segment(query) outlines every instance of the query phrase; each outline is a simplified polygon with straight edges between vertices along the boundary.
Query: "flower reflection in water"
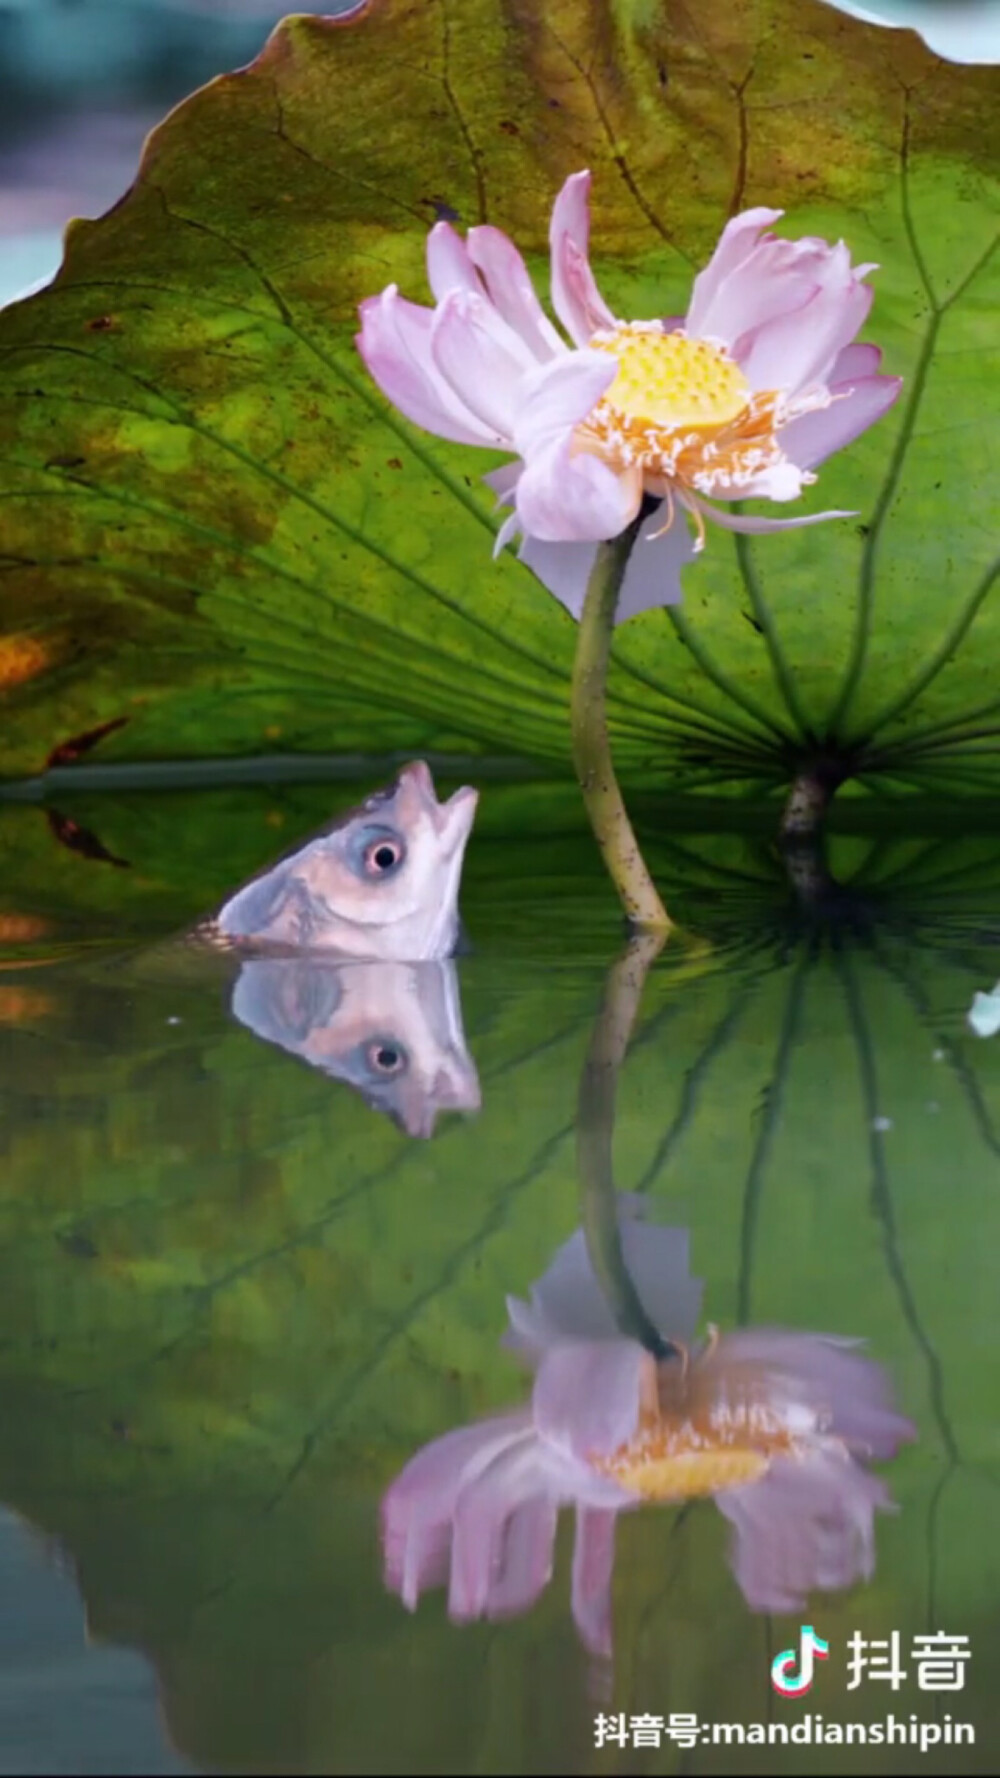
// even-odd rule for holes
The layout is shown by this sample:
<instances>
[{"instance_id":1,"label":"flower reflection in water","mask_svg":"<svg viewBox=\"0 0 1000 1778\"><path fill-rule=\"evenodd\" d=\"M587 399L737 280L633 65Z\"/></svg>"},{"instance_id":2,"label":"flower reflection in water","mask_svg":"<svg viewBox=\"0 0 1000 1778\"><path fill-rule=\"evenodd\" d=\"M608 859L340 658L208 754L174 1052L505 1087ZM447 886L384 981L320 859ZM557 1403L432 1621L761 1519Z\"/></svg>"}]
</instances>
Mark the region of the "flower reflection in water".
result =
<instances>
[{"instance_id":1,"label":"flower reflection in water","mask_svg":"<svg viewBox=\"0 0 1000 1778\"><path fill-rule=\"evenodd\" d=\"M688 1347L700 1311L701 1284L689 1276L687 1231L644 1224L636 1201L620 1201L622 1252L648 1315L681 1348L681 1356L660 1360L620 1333L598 1287L581 1231L568 1240L526 1303L510 1298L507 1341L535 1372L530 1407L447 1434L418 1453L389 1488L383 1502L385 1580L412 1611L424 1589L447 1585L449 1613L455 1622L512 1616L531 1607L551 1578L558 1511L566 1503L577 1509L571 1603L579 1634L592 1653L611 1653L611 1591L616 1517L643 1504L678 1502L711 1495L733 1527L732 1568L749 1605L754 1610L795 1611L813 1588L838 1589L873 1573L875 1510L890 1506L888 1487L866 1465L889 1458L915 1431L893 1408L885 1373L850 1341L779 1329L741 1329Z\"/></svg>"}]
</instances>

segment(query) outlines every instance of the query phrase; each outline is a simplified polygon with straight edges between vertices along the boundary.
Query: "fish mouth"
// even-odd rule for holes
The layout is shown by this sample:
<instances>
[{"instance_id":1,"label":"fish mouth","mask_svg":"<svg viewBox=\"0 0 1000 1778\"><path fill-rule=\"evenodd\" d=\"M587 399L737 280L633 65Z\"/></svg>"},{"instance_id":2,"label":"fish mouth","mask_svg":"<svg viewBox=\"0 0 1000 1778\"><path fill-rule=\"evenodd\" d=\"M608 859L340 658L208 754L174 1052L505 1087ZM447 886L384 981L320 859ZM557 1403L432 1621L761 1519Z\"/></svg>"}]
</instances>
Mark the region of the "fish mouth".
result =
<instances>
[{"instance_id":1,"label":"fish mouth","mask_svg":"<svg viewBox=\"0 0 1000 1778\"><path fill-rule=\"evenodd\" d=\"M456 1057L450 1059L448 1065L439 1067L433 1082L432 1091L435 1102L440 1109L471 1113L480 1111L482 1104L481 1089L478 1074L470 1058Z\"/></svg>"},{"instance_id":2,"label":"fish mouth","mask_svg":"<svg viewBox=\"0 0 1000 1778\"><path fill-rule=\"evenodd\" d=\"M444 843L443 849L446 856L462 849L469 836L479 798L479 791L470 786L461 786L445 803L439 801L430 769L424 760L411 762L400 771L398 782L400 787L410 786L416 792L438 835Z\"/></svg>"},{"instance_id":3,"label":"fish mouth","mask_svg":"<svg viewBox=\"0 0 1000 1778\"><path fill-rule=\"evenodd\" d=\"M448 1056L438 1066L429 1085L424 1086L411 1103L404 1103L392 1109L390 1115L400 1130L411 1139L428 1140L434 1136L439 1115L446 1112L474 1113L481 1109L481 1090L477 1070L469 1057Z\"/></svg>"}]
</instances>

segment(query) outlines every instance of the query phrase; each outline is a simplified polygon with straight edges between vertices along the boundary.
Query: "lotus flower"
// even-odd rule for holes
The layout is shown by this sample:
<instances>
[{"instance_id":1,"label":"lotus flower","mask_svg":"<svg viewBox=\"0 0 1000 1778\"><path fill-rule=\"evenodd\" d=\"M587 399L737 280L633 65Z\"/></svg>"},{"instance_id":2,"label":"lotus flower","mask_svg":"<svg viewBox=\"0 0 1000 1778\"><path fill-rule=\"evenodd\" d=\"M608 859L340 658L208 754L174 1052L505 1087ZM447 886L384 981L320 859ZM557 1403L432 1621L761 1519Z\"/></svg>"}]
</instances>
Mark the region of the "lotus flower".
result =
<instances>
[{"instance_id":1,"label":"lotus flower","mask_svg":"<svg viewBox=\"0 0 1000 1778\"><path fill-rule=\"evenodd\" d=\"M590 1266L583 1235L578 1231L559 1253L528 1304L509 1298L507 1340L535 1371L530 1407L447 1434L420 1451L390 1487L382 1503L386 1585L413 1611L423 1589L447 1584L450 1616L456 1621L510 1616L529 1609L551 1578L557 1516L564 1503L576 1507L571 1609L584 1645L598 1656L611 1653L611 1587L617 1514L643 1505L713 1495L735 1531L731 1565L752 1610L797 1611L811 1588L843 1588L874 1569L874 1509L889 1505L888 1490L863 1466L866 1459L889 1457L914 1429L891 1409L883 1371L845 1341L775 1329L743 1330L709 1339L698 1353L658 1363L644 1348L618 1333ZM698 1319L702 1285L689 1277L687 1231L641 1226L630 1210L621 1228L624 1257L647 1312L677 1342Z\"/></svg>"},{"instance_id":2,"label":"lotus flower","mask_svg":"<svg viewBox=\"0 0 1000 1778\"><path fill-rule=\"evenodd\" d=\"M428 278L436 305L432 310L403 299L394 284L362 304L358 348L379 388L410 421L446 439L515 453L516 460L484 478L512 513L498 533L497 550L521 531L521 557L578 619L598 542L615 537L646 513L621 591L617 620L680 598L680 569L702 545L706 518L730 530L760 533L846 515L830 512L781 519L736 515L711 502L758 498L787 503L815 480L814 467L877 420L899 394L900 380L879 375L880 349L852 343L870 308L869 265L853 266L847 248L810 237L790 242L767 232L783 212L756 207L728 222L708 265L696 278L685 318L632 320L615 317L597 288L588 260L590 173L569 177L555 201L550 230L552 304L571 345L544 314L518 249L496 226L474 227L463 241L447 221L434 225L427 241ZM687 509L696 533L677 521L677 507Z\"/></svg>"}]
</instances>

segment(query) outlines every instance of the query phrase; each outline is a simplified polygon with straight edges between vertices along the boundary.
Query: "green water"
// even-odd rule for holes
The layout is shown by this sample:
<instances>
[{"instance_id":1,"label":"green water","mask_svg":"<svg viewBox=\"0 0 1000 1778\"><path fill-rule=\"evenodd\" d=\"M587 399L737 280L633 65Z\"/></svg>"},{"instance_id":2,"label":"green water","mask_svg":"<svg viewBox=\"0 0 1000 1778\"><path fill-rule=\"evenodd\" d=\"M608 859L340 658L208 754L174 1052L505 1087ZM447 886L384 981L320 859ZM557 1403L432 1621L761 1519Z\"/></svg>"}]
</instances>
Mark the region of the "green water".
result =
<instances>
[{"instance_id":1,"label":"green water","mask_svg":"<svg viewBox=\"0 0 1000 1778\"><path fill-rule=\"evenodd\" d=\"M676 882L686 935L652 963L618 1084L613 1146L616 1186L648 1196L651 1218L690 1230L692 1272L705 1280L703 1320L863 1337L919 1435L881 1470L899 1510L877 1516L875 1574L780 1618L750 1610L729 1567L729 1527L710 1498L621 1515L614 1573L612 1663L583 1649L569 1606L570 1513L563 1513L552 1579L531 1611L509 1621L454 1625L437 1590L411 1616L383 1584L377 1510L385 1488L419 1449L449 1430L524 1403L531 1382L500 1345L509 1294L525 1298L581 1221L575 1126L581 1072L622 934L587 842L516 789L523 840L505 848L488 810L470 853L465 910L474 949L455 966L466 1052L479 1081L479 1113L441 1112L432 1137L413 1140L359 1092L233 1018L235 966L161 941L326 809L330 789L81 801L59 838L43 809L7 808L0 819L7 873L0 899L0 1501L12 1515L0 1523L0 1770L271 1772L994 1772L997 1768L1000 1542L996 1255L1000 1236L1000 1039L977 1038L965 1020L973 995L1000 977L1000 844L885 835L876 824L834 840L829 863L842 889L788 884L758 823L727 839L680 833L654 850L659 881ZM972 1723L976 1745L932 1747L594 1746L596 1713L694 1713L701 1724L900 1721ZM935 1629L966 1637L972 1654L960 1692L867 1681L847 1691L847 1637L912 1639ZM770 1659L795 1644L806 1622L831 1644L807 1701L781 1700L769 1686ZM371 1027L392 1038L395 1001ZM78 843L82 828L119 864Z\"/></svg>"}]
</instances>

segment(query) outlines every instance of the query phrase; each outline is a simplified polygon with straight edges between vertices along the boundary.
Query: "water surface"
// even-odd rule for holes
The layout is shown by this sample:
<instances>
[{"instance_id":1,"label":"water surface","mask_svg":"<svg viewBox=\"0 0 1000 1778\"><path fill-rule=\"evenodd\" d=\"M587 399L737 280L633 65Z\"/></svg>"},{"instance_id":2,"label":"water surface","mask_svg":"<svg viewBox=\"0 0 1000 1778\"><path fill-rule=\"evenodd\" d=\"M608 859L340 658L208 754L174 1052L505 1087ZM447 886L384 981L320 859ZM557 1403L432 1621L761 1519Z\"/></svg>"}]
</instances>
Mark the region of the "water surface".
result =
<instances>
[{"instance_id":1,"label":"water surface","mask_svg":"<svg viewBox=\"0 0 1000 1778\"><path fill-rule=\"evenodd\" d=\"M623 1514L617 1531L610 1662L585 1648L570 1613L571 1513L562 1514L552 1579L532 1609L500 1622L451 1623L443 1590L426 1591L412 1615L384 1585L378 1502L396 1474L430 1440L526 1402L531 1380L501 1345L510 1294L525 1300L582 1219L575 1129L580 1078L622 934L583 835L531 831L532 789L517 789L524 841L504 847L488 813L471 849L465 911L474 948L453 971L350 980L329 971L253 982L229 959L198 956L169 936L319 815L329 788L85 801L66 810L4 809L0 832L11 866L0 903L0 1154L0 1481L1 1521L0 1746L7 1771L493 1772L638 1771L993 1772L1000 1751L996 1283L1000 1206L1000 1043L968 1028L971 999L1000 976L1000 909L993 841L842 834L830 853L834 882L784 878L765 837L676 835L656 853L659 879L679 881L685 935L652 963L618 1084L613 1149L616 1187L648 1198L650 1220L689 1230L691 1271L704 1282L702 1327L776 1326L864 1339L918 1436L878 1469L899 1510L877 1514L875 1573L781 1615L752 1608L730 1566L730 1528L711 1497ZM593 1746L596 1711L745 1724L782 1720L972 1722L976 1745L932 1748ZM959 1692L873 1680L847 1691L848 1637L912 1639L937 1630L966 1637L972 1654ZM810 1622L831 1647L807 1700L780 1699L770 1687L770 1663Z\"/></svg>"}]
</instances>

